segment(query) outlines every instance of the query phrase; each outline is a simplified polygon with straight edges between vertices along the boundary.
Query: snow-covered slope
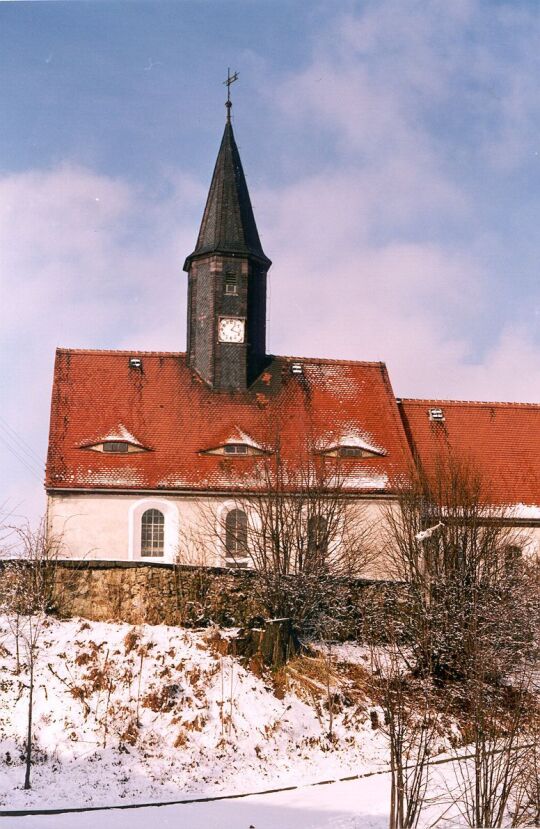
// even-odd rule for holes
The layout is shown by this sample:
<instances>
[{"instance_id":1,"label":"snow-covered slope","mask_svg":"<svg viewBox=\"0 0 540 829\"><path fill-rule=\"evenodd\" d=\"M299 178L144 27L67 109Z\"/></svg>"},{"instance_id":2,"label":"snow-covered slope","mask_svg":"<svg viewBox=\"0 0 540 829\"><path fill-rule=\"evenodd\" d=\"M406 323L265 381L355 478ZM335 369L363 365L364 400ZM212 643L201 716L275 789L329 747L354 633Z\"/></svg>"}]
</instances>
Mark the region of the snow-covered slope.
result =
<instances>
[{"instance_id":1,"label":"snow-covered slope","mask_svg":"<svg viewBox=\"0 0 540 829\"><path fill-rule=\"evenodd\" d=\"M36 757L30 793L23 791L24 767L23 763L27 705L27 676L25 667L17 674L15 639L6 619L0 625L0 804L11 808L170 800L188 793L242 792L351 774L384 766L386 755L383 736L371 728L369 701L345 696L336 706L332 740L328 738L329 716L323 684L316 677L304 682L294 670L275 683L268 676L245 669L237 659L220 655L220 634L210 631L193 632L167 626L144 626L136 629L127 625L47 619L37 657L34 726Z\"/></svg>"}]
</instances>

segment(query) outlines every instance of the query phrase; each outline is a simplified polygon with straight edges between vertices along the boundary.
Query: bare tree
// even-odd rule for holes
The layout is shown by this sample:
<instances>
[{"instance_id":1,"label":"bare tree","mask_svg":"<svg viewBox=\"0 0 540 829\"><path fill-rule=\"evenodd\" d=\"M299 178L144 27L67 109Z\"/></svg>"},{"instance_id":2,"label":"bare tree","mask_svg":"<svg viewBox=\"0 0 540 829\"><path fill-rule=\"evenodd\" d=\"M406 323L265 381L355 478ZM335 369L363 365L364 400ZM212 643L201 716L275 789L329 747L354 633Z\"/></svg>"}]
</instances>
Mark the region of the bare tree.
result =
<instances>
[{"instance_id":1,"label":"bare tree","mask_svg":"<svg viewBox=\"0 0 540 829\"><path fill-rule=\"evenodd\" d=\"M471 756L463 757L463 748L458 746L454 750L455 759L453 765L458 787L453 793L453 800L467 825L473 827L481 826L500 827L508 821L510 804L520 795L518 789L523 784L522 771L531 749L529 724L537 704L530 692L530 676L526 670L519 678L514 675L512 684L494 686L481 669L480 660L476 661L476 676L469 675L460 701L463 711L462 728Z\"/></svg>"},{"instance_id":2,"label":"bare tree","mask_svg":"<svg viewBox=\"0 0 540 829\"><path fill-rule=\"evenodd\" d=\"M527 728L525 749L520 754L517 772L517 777L512 794L510 811L512 819L512 826L540 826L540 712L538 708L529 721Z\"/></svg>"},{"instance_id":3,"label":"bare tree","mask_svg":"<svg viewBox=\"0 0 540 829\"><path fill-rule=\"evenodd\" d=\"M394 578L405 583L407 599L402 605L401 624L404 637L411 643L417 670L441 679L462 678L475 673L475 658L481 654L483 668L492 679L499 676L520 658L532 635L524 603L521 553L527 541L512 525L511 510L493 504L486 482L470 460L458 458L449 451L437 456L433 472L428 473L420 466L413 468L405 481L397 482L398 502L386 509L384 534L389 570Z\"/></svg>"},{"instance_id":4,"label":"bare tree","mask_svg":"<svg viewBox=\"0 0 540 829\"><path fill-rule=\"evenodd\" d=\"M362 637L369 644L373 677L373 700L383 711L383 721L379 726L387 738L390 764L390 780L389 829L416 829L426 804L426 797L430 776L430 760L444 715L444 706L440 697L436 694L431 677L424 675L418 676L411 671L409 648L403 639L399 615L395 613L395 605L389 604L373 613L367 613L362 620ZM384 644L381 644L381 626L384 630Z\"/></svg>"},{"instance_id":5,"label":"bare tree","mask_svg":"<svg viewBox=\"0 0 540 829\"><path fill-rule=\"evenodd\" d=\"M439 454L430 473L419 466L412 470L407 480L399 484L398 503L386 513L386 547L393 576L404 583L404 599L395 604L395 617L400 639L411 647L410 666L418 677L433 677L452 701L454 717L461 723L464 742L472 752L472 758L464 760L462 744L455 751L456 790L453 795L454 802L469 826L502 826L516 785L526 740L531 701L529 682L537 660L538 593L527 574L526 539L512 524L512 510L495 505L487 482L470 459L458 458L449 451Z\"/></svg>"},{"instance_id":6,"label":"bare tree","mask_svg":"<svg viewBox=\"0 0 540 829\"><path fill-rule=\"evenodd\" d=\"M539 610L540 598L540 555L527 561L526 574L529 589L528 594L527 610L533 620L534 630L531 647L528 652L531 657L529 673L531 691L536 704L530 707L526 724L525 745L526 750L520 753L517 781L512 794L512 822L514 826L540 826L540 657L540 614Z\"/></svg>"},{"instance_id":7,"label":"bare tree","mask_svg":"<svg viewBox=\"0 0 540 829\"><path fill-rule=\"evenodd\" d=\"M271 617L290 618L305 631L315 632L322 614L333 618L334 628L347 609L348 580L363 572L374 556L371 540L371 530L361 501L348 490L346 472L340 459L326 456L317 450L317 441L307 439L303 451L293 458L285 457L277 435L272 451L254 459L249 486L244 487L244 492L234 497L234 507L219 519L215 510L206 515L205 526L215 545L224 547L227 564L233 567L252 567L258 572L252 587L264 612Z\"/></svg>"},{"instance_id":8,"label":"bare tree","mask_svg":"<svg viewBox=\"0 0 540 829\"><path fill-rule=\"evenodd\" d=\"M46 522L42 520L36 529L32 529L28 524L12 528L10 554L15 557L4 563L5 589L2 596L2 608L8 617L16 645L19 670L23 661L27 674L27 693L26 744L24 789L31 788L31 772L33 756L33 713L36 669L38 662L40 644L48 613L52 610L58 597L58 587L56 579L56 571L61 541L47 532Z\"/></svg>"}]
</instances>

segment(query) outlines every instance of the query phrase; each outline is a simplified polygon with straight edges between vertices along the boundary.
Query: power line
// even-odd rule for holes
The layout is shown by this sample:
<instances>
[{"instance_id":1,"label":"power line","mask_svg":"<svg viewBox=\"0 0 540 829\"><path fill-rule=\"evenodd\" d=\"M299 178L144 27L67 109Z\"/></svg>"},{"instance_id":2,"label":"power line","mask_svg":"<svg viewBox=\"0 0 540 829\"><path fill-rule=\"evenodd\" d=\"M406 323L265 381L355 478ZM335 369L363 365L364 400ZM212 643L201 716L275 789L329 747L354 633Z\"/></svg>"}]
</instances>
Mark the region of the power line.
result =
<instances>
[{"instance_id":1,"label":"power line","mask_svg":"<svg viewBox=\"0 0 540 829\"><path fill-rule=\"evenodd\" d=\"M32 464L22 455L17 450L17 448L12 446L9 442L6 436L0 433L0 441L2 441L8 450L25 468L32 476L41 481L43 476L43 471L38 468L37 465Z\"/></svg>"},{"instance_id":2,"label":"power line","mask_svg":"<svg viewBox=\"0 0 540 829\"><path fill-rule=\"evenodd\" d=\"M21 449L14 441L9 434L5 432L3 434L0 426L0 438L11 452L28 468L31 468L34 473L38 474L42 474L44 467L41 463L38 463L23 454Z\"/></svg>"},{"instance_id":3,"label":"power line","mask_svg":"<svg viewBox=\"0 0 540 829\"><path fill-rule=\"evenodd\" d=\"M0 417L0 421L12 436L16 443L20 445L21 450L32 460L42 464L42 459L25 440L1 415Z\"/></svg>"}]
</instances>

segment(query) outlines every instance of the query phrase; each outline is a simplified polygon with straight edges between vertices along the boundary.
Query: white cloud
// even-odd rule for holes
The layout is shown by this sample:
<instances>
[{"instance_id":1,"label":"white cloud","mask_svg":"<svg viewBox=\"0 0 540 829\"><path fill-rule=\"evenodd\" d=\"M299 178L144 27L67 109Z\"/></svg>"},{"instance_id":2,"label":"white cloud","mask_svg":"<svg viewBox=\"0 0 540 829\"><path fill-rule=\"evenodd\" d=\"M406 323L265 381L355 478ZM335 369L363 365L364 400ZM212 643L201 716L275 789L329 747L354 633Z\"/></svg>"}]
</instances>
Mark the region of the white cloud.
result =
<instances>
[{"instance_id":1,"label":"white cloud","mask_svg":"<svg viewBox=\"0 0 540 829\"><path fill-rule=\"evenodd\" d=\"M188 176L171 175L166 198L152 198L129 183L66 164L54 170L34 170L0 179L0 219L1 281L0 328L2 417L44 462L54 353L56 346L99 348L143 348L183 350L185 278L182 272L183 259L196 238L196 224L191 218L195 204L198 209L204 193L199 184ZM42 491L34 465L13 455L22 451L0 422L0 437L10 441L11 451L0 439L0 463L3 473L2 503L6 497L10 508L21 501L20 509L35 514L44 507Z\"/></svg>"},{"instance_id":2,"label":"white cloud","mask_svg":"<svg viewBox=\"0 0 540 829\"><path fill-rule=\"evenodd\" d=\"M448 154L469 152L472 160L484 150L486 174L490 165L512 167L528 142L539 96L531 89L535 76L522 34L527 31L540 34L540 16L501 6L497 11L478 2L403 4L401 0L367 3L362 13L337 16L332 30L314 36L312 60L306 67L285 77L275 92L275 105L300 135L323 134L332 152L325 170L258 197L268 254L273 256L271 344L277 352L387 361L397 394L447 397L538 400L540 345L533 331L510 320L496 332L487 323L496 311L500 273L493 272L493 249L508 242L493 237L494 229L485 223L473 191L455 170L468 170L463 157L457 167L449 163ZM471 133L448 143L435 118L454 103L458 88L465 96L460 114L474 122ZM510 31L511 48L500 50L496 41L479 36L487 24ZM528 127L518 141L513 120ZM466 147L475 135L481 146Z\"/></svg>"},{"instance_id":3,"label":"white cloud","mask_svg":"<svg viewBox=\"0 0 540 829\"><path fill-rule=\"evenodd\" d=\"M265 251L275 261L270 278L270 348L278 353L387 361L396 395L535 401L540 387L540 347L536 332L511 318L491 329L487 324L496 309L496 278L486 251L491 236L502 249L508 240L496 237L496 228L486 225L465 178L454 174L466 164L450 165L451 148L434 121L464 89L463 111L475 124L458 150L483 159L483 172L515 169L532 150L540 95L534 87L536 59L525 53L523 34L528 29L536 40L540 31L540 15L512 13L512 7L487 8L496 25L504 21L515 35L513 61L482 42L471 44L470 31L478 31L486 5L474 0L404 4L399 0L366 3L362 13L338 16L332 29L315 34L311 63L278 84L274 93L283 139L275 151L309 154L308 140L316 133L328 150L318 169L253 194ZM56 169L30 171L0 179L1 331L3 416L43 455L45 451L52 364L55 345L180 350L184 348L186 283L181 264L194 245L207 186L185 173L167 170L166 186L149 193L126 181L67 164ZM3 455L0 462L7 471L10 504L25 498L29 509L34 511L38 491L24 467ZM540 299L528 297L530 307Z\"/></svg>"}]
</instances>

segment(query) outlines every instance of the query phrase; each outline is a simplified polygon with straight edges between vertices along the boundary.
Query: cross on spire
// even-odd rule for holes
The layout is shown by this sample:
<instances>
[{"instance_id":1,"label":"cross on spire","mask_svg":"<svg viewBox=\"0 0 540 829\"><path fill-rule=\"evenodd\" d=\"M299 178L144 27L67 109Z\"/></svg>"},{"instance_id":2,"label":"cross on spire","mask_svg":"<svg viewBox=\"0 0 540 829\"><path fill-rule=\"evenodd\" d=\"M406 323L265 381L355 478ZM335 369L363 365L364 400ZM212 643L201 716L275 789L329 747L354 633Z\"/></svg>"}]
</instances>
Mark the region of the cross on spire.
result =
<instances>
[{"instance_id":1,"label":"cross on spire","mask_svg":"<svg viewBox=\"0 0 540 829\"><path fill-rule=\"evenodd\" d=\"M238 80L239 74L238 72L234 72L231 76L230 68L228 68L228 74L227 79L222 83L227 86L227 99L226 103L227 113L227 121L230 122L230 115L232 104L230 97L230 88L233 83Z\"/></svg>"}]
</instances>

